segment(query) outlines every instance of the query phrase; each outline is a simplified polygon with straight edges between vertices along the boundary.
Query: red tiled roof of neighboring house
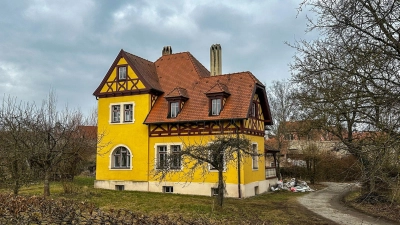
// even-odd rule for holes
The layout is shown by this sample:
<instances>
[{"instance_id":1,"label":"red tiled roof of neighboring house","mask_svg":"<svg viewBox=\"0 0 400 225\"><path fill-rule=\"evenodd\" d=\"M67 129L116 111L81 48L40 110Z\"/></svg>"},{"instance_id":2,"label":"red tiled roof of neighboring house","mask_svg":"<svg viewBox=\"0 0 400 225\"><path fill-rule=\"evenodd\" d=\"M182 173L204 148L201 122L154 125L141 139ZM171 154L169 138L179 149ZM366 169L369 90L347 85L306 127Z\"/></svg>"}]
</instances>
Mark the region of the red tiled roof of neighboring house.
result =
<instances>
[{"instance_id":1,"label":"red tiled roof of neighboring house","mask_svg":"<svg viewBox=\"0 0 400 225\"><path fill-rule=\"evenodd\" d=\"M265 139L264 142L264 148L265 154L269 153L280 152L280 150L275 147L272 147L277 144L277 140L274 138L272 139Z\"/></svg>"},{"instance_id":2,"label":"red tiled roof of neighboring house","mask_svg":"<svg viewBox=\"0 0 400 225\"><path fill-rule=\"evenodd\" d=\"M78 129L80 133L80 135L84 135L85 137L93 139L97 139L97 126L79 126Z\"/></svg>"}]
</instances>

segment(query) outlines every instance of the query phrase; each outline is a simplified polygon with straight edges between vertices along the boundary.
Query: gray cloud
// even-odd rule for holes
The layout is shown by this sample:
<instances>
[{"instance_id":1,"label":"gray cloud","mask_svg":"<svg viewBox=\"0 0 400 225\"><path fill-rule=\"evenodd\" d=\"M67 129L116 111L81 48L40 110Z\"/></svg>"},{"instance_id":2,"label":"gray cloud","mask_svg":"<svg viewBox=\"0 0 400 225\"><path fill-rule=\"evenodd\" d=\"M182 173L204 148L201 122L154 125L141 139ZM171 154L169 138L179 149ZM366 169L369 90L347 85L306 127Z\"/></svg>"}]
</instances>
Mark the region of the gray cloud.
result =
<instances>
[{"instance_id":1,"label":"gray cloud","mask_svg":"<svg viewBox=\"0 0 400 225\"><path fill-rule=\"evenodd\" d=\"M0 12L2 16L0 20L0 77L0 94L15 96L20 100L41 102L53 88L57 94L59 104L82 109L86 114L97 104L92 94L101 81L121 48L134 54L153 61L160 57L163 45L171 45L174 52L190 51L201 62L209 68L209 47L215 43L221 43L223 51L223 73L229 73L243 71L251 71L264 83L290 77L288 65L295 51L283 43L287 41L292 42L297 39L316 37L312 35L304 36L306 26L305 11L298 15L296 10L300 0L236 1L232 0L216 1L207 0L199 1L147 1L143 0L129 1L83 0L79 1L57 0L26 0L24 1L1 1Z\"/></svg>"}]
</instances>

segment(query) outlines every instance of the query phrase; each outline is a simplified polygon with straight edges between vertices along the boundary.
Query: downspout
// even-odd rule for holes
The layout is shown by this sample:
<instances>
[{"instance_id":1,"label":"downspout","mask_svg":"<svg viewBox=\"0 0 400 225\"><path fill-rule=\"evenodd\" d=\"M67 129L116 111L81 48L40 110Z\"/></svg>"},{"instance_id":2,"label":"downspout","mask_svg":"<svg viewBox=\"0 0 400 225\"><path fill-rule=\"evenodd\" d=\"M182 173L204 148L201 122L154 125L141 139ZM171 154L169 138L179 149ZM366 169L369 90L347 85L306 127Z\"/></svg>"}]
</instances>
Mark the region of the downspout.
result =
<instances>
[{"instance_id":1,"label":"downspout","mask_svg":"<svg viewBox=\"0 0 400 225\"><path fill-rule=\"evenodd\" d=\"M241 165L240 160L240 151L238 148L238 154L237 152L238 156L238 198L241 198L241 185L240 183L241 179L240 172L241 170L240 163Z\"/></svg>"},{"instance_id":2,"label":"downspout","mask_svg":"<svg viewBox=\"0 0 400 225\"><path fill-rule=\"evenodd\" d=\"M148 191L149 192L150 175L150 126L152 125L148 124L148 148L147 146L148 152L148 171L147 173L148 177L147 181Z\"/></svg>"}]
</instances>

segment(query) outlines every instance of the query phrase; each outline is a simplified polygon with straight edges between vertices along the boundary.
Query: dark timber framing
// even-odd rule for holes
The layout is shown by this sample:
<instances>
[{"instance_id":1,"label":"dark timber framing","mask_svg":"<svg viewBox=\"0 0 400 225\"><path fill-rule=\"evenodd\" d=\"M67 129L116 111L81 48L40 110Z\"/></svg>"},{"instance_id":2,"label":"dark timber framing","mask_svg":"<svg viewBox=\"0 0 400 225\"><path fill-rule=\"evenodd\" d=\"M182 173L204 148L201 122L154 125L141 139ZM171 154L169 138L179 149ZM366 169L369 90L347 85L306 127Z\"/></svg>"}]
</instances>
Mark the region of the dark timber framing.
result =
<instances>
[{"instance_id":1,"label":"dark timber framing","mask_svg":"<svg viewBox=\"0 0 400 225\"><path fill-rule=\"evenodd\" d=\"M238 133L254 135L259 136L265 136L264 126L256 126L253 124L262 123L265 121L260 120L256 122L250 123L250 127L245 125L245 119L241 120L235 120L213 121L192 122L172 123L148 124L149 134L150 137L167 136L181 136L204 135L229 134Z\"/></svg>"}]
</instances>

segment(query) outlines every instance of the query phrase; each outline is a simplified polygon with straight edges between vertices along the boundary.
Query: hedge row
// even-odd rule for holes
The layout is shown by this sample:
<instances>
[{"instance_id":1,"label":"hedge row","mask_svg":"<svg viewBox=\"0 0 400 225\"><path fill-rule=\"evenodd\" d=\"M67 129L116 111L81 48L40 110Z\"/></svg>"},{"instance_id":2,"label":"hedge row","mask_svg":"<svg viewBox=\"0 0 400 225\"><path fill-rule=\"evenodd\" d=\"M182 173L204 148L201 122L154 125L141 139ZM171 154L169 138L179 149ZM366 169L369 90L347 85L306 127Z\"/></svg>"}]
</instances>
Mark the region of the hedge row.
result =
<instances>
[{"instance_id":1,"label":"hedge row","mask_svg":"<svg viewBox=\"0 0 400 225\"><path fill-rule=\"evenodd\" d=\"M149 216L122 209L114 210L101 210L90 203L86 202L78 202L71 200L67 200L63 199L59 200L47 199L35 196L29 197L19 196L4 194L0 194L0 224L87 224L118 224L122 225L139 224L153 224L157 225L182 224L220 224L222 221L212 221L207 218L201 218L188 220L180 216L172 217L165 215L155 215Z\"/></svg>"}]
</instances>

